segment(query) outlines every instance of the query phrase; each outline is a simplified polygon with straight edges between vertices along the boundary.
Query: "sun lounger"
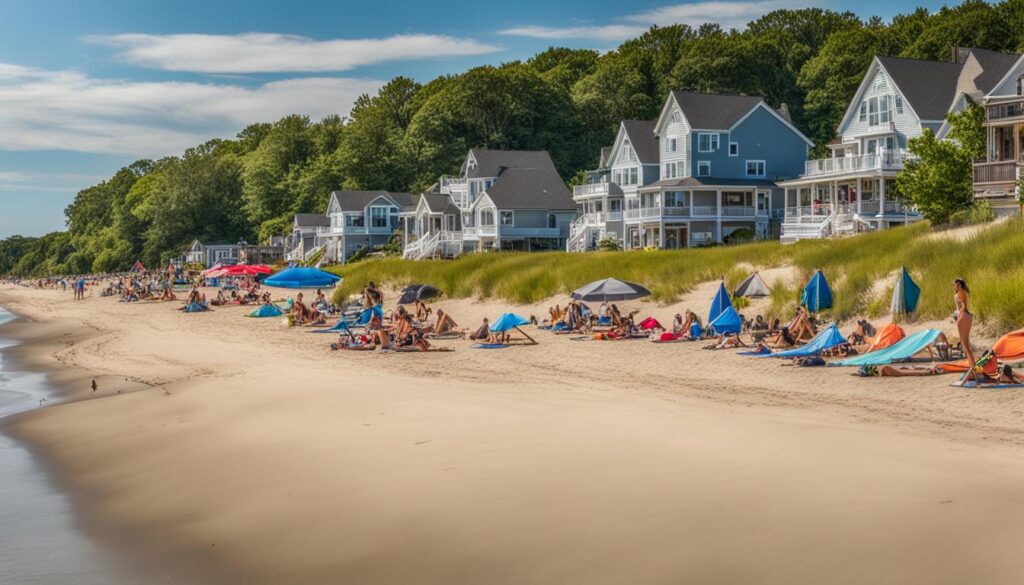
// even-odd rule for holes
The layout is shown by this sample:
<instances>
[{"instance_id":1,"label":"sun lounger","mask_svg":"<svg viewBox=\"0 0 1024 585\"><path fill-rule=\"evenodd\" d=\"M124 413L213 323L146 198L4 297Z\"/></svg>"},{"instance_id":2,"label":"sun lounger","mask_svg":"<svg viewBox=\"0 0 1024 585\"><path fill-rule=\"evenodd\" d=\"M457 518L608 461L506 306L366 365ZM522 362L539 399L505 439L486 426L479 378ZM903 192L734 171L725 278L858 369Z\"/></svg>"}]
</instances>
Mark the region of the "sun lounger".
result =
<instances>
[{"instance_id":1,"label":"sun lounger","mask_svg":"<svg viewBox=\"0 0 1024 585\"><path fill-rule=\"evenodd\" d=\"M829 363L830 366L865 366L872 365L876 366L890 364L895 362L906 361L933 345L938 338L941 332L935 329L927 329L909 336L885 349Z\"/></svg>"}]
</instances>

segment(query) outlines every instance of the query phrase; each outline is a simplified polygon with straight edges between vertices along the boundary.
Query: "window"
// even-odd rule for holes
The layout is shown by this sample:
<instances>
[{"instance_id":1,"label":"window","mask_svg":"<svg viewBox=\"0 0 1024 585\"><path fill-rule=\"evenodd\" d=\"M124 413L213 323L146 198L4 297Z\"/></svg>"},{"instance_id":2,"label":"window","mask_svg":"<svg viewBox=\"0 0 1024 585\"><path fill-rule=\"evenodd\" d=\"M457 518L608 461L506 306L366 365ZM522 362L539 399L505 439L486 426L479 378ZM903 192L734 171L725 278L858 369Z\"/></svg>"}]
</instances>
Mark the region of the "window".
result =
<instances>
[{"instance_id":1,"label":"window","mask_svg":"<svg viewBox=\"0 0 1024 585\"><path fill-rule=\"evenodd\" d=\"M558 225L557 224L557 216L554 214L548 214L547 219L547 227L550 229L557 229Z\"/></svg>"},{"instance_id":2,"label":"window","mask_svg":"<svg viewBox=\"0 0 1024 585\"><path fill-rule=\"evenodd\" d=\"M501 226L514 226L514 216L512 211L501 211Z\"/></svg>"},{"instance_id":3,"label":"window","mask_svg":"<svg viewBox=\"0 0 1024 585\"><path fill-rule=\"evenodd\" d=\"M881 97L872 97L868 99L868 125L875 126L882 124L887 124L891 121L890 108L890 96L886 95Z\"/></svg>"},{"instance_id":4,"label":"window","mask_svg":"<svg viewBox=\"0 0 1024 585\"><path fill-rule=\"evenodd\" d=\"M615 182L620 185L626 186L638 184L638 169L635 167L629 167L621 170L615 173Z\"/></svg>"},{"instance_id":5,"label":"window","mask_svg":"<svg viewBox=\"0 0 1024 585\"><path fill-rule=\"evenodd\" d=\"M701 177L705 177L710 176L711 172L711 165L710 161L697 161L697 176Z\"/></svg>"},{"instance_id":6,"label":"window","mask_svg":"<svg viewBox=\"0 0 1024 585\"><path fill-rule=\"evenodd\" d=\"M674 123L677 123L682 121L682 116L679 110L673 110L672 115L671 113L670 121Z\"/></svg>"},{"instance_id":7,"label":"window","mask_svg":"<svg viewBox=\"0 0 1024 585\"><path fill-rule=\"evenodd\" d=\"M887 95L880 98L880 123L885 124L889 123L891 120L891 96Z\"/></svg>"},{"instance_id":8,"label":"window","mask_svg":"<svg viewBox=\"0 0 1024 585\"><path fill-rule=\"evenodd\" d=\"M365 217L361 214L346 214L345 219L345 227L364 227L365 223Z\"/></svg>"},{"instance_id":9,"label":"window","mask_svg":"<svg viewBox=\"0 0 1024 585\"><path fill-rule=\"evenodd\" d=\"M664 178L669 179L678 177L678 162L672 162L665 165L664 174Z\"/></svg>"},{"instance_id":10,"label":"window","mask_svg":"<svg viewBox=\"0 0 1024 585\"><path fill-rule=\"evenodd\" d=\"M455 231L456 221L456 215L449 214L445 216L446 231Z\"/></svg>"},{"instance_id":11,"label":"window","mask_svg":"<svg viewBox=\"0 0 1024 585\"><path fill-rule=\"evenodd\" d=\"M868 115L868 105L866 100L861 102L859 110L859 122L866 122Z\"/></svg>"},{"instance_id":12,"label":"window","mask_svg":"<svg viewBox=\"0 0 1024 585\"><path fill-rule=\"evenodd\" d=\"M480 226L494 226L494 212L488 209L480 212Z\"/></svg>"},{"instance_id":13,"label":"window","mask_svg":"<svg viewBox=\"0 0 1024 585\"><path fill-rule=\"evenodd\" d=\"M1017 79L1017 96L1024 95L1024 76L1022 76Z\"/></svg>"},{"instance_id":14,"label":"window","mask_svg":"<svg viewBox=\"0 0 1024 585\"><path fill-rule=\"evenodd\" d=\"M739 144L736 142L729 142L729 156L734 157L738 156L739 152Z\"/></svg>"},{"instance_id":15,"label":"window","mask_svg":"<svg viewBox=\"0 0 1024 585\"><path fill-rule=\"evenodd\" d=\"M749 177L765 177L765 160L748 160L746 163L746 175Z\"/></svg>"},{"instance_id":16,"label":"window","mask_svg":"<svg viewBox=\"0 0 1024 585\"><path fill-rule=\"evenodd\" d=\"M667 140L667 148L668 152L677 152L677 138L672 137Z\"/></svg>"},{"instance_id":17,"label":"window","mask_svg":"<svg viewBox=\"0 0 1024 585\"><path fill-rule=\"evenodd\" d=\"M717 150L719 146L719 135L715 133L698 133L698 152L712 152Z\"/></svg>"},{"instance_id":18,"label":"window","mask_svg":"<svg viewBox=\"0 0 1024 585\"><path fill-rule=\"evenodd\" d=\"M895 103L895 107L896 113L902 115L903 113L903 100L901 95L896 95L894 98Z\"/></svg>"},{"instance_id":19,"label":"window","mask_svg":"<svg viewBox=\"0 0 1024 585\"><path fill-rule=\"evenodd\" d=\"M624 144L622 148L622 157L624 161L630 161L635 160L635 156L634 152L632 148L629 144Z\"/></svg>"},{"instance_id":20,"label":"window","mask_svg":"<svg viewBox=\"0 0 1024 585\"><path fill-rule=\"evenodd\" d=\"M880 74L876 76L874 83L874 90L880 90L886 88L886 81L883 75Z\"/></svg>"},{"instance_id":21,"label":"window","mask_svg":"<svg viewBox=\"0 0 1024 585\"><path fill-rule=\"evenodd\" d=\"M386 228L388 225L388 209L383 207L370 207L370 215L371 227L376 228Z\"/></svg>"}]
</instances>

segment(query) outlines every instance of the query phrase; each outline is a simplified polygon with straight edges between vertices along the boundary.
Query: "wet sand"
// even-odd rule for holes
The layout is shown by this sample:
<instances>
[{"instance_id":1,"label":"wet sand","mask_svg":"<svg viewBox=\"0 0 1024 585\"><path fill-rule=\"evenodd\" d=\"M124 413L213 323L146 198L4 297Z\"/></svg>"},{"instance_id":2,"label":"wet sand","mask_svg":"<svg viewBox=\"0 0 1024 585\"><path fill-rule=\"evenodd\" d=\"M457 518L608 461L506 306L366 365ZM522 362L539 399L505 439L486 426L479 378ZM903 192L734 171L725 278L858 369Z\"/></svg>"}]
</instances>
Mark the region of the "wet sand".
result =
<instances>
[{"instance_id":1,"label":"wet sand","mask_svg":"<svg viewBox=\"0 0 1024 585\"><path fill-rule=\"evenodd\" d=\"M914 583L1015 583L1024 569L1024 460L1021 456L1023 392L972 392L948 387L952 379L863 380L836 369L800 369L682 344L578 341L539 332L540 346L481 352L463 341L447 342L456 352L420 355L330 352L329 337L283 327L279 319L247 320L241 307L185 316L169 304L121 304L96 297L79 304L54 291L3 290L0 302L37 321L36 334L52 340L25 358L66 372L72 398L90 398L22 415L13 426L58 469L63 482L87 491L87 522L150 543L158 541L164 554L148 559L157 571L194 558L210 569L211 583L299 583ZM505 308L497 303L461 301L440 304L466 327ZM666 323L678 307L640 306ZM101 375L97 400L84 388L82 375ZM700 302L702 289L681 304ZM543 305L518 310L540 314Z\"/></svg>"}]
</instances>

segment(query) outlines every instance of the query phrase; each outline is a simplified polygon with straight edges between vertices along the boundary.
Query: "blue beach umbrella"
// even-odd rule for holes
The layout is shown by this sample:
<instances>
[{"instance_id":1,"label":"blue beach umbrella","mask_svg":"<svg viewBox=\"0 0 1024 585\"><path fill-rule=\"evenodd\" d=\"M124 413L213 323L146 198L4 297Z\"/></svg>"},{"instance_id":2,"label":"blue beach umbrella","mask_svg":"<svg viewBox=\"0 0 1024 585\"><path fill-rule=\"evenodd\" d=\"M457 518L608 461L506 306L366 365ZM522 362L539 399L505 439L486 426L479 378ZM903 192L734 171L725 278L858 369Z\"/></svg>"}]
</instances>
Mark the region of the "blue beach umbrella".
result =
<instances>
[{"instance_id":1,"label":"blue beach umbrella","mask_svg":"<svg viewBox=\"0 0 1024 585\"><path fill-rule=\"evenodd\" d=\"M898 315L909 314L915 312L920 296L920 288L912 279L905 267L901 267L901 271L896 283L891 303L890 309L893 315Z\"/></svg>"},{"instance_id":2,"label":"blue beach umbrella","mask_svg":"<svg viewBox=\"0 0 1024 585\"><path fill-rule=\"evenodd\" d=\"M832 293L825 277L819 269L811 278L804 288L801 300L801 304L806 307L808 311L815 313L832 307L833 301Z\"/></svg>"},{"instance_id":3,"label":"blue beach umbrella","mask_svg":"<svg viewBox=\"0 0 1024 585\"><path fill-rule=\"evenodd\" d=\"M317 288L333 286L342 279L335 275L316 268L306 267L297 267L284 270L264 280L264 285L282 288Z\"/></svg>"},{"instance_id":4,"label":"blue beach umbrella","mask_svg":"<svg viewBox=\"0 0 1024 585\"><path fill-rule=\"evenodd\" d=\"M732 304L727 290L723 281L720 286L712 302L711 308L709 313L708 320L709 325L716 319L728 308L732 308Z\"/></svg>"},{"instance_id":5,"label":"blue beach umbrella","mask_svg":"<svg viewBox=\"0 0 1024 585\"><path fill-rule=\"evenodd\" d=\"M524 332L519 327L530 323L529 319L513 313L505 313L492 323L490 327L490 331L496 333L505 333L514 329L520 333L533 344L537 343L534 339Z\"/></svg>"},{"instance_id":6,"label":"blue beach umbrella","mask_svg":"<svg viewBox=\"0 0 1024 585\"><path fill-rule=\"evenodd\" d=\"M717 316L713 321L709 323L708 328L712 330L717 334L731 333L736 334L740 333L742 326L742 321L739 315L731 305L730 305Z\"/></svg>"}]
</instances>

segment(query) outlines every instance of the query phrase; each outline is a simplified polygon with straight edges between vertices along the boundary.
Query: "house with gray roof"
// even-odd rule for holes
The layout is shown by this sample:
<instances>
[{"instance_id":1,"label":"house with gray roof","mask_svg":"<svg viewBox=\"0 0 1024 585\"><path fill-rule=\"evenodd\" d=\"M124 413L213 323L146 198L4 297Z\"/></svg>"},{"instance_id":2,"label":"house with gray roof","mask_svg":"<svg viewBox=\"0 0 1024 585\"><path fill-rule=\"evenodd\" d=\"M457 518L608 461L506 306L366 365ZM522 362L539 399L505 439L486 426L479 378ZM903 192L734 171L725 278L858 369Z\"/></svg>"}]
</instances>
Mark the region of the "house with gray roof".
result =
<instances>
[{"instance_id":1,"label":"house with gray roof","mask_svg":"<svg viewBox=\"0 0 1024 585\"><path fill-rule=\"evenodd\" d=\"M947 133L946 114L959 111L989 91L1013 64L1014 56L978 49L955 49L949 62L878 56L873 59L837 130L837 139L828 145L831 152L829 158L807 161L804 171L798 178L780 183L785 189L785 216L782 227L782 241L824 237L868 231L912 223L923 218L914 207L900 200L894 188L896 175L913 155L908 150L909 140L922 134L927 129L942 137Z\"/></svg>"},{"instance_id":2,"label":"house with gray roof","mask_svg":"<svg viewBox=\"0 0 1024 585\"><path fill-rule=\"evenodd\" d=\"M285 259L294 262L299 262L311 256L317 251L319 245L317 241L318 230L329 225L329 220L324 214L301 213L294 216L291 234L287 239Z\"/></svg>"},{"instance_id":3,"label":"house with gray roof","mask_svg":"<svg viewBox=\"0 0 1024 585\"><path fill-rule=\"evenodd\" d=\"M331 193L326 213L323 217L326 223L316 229L316 247L323 248L326 261L343 263L356 252L363 249L373 250L389 241L395 232L401 228L400 214L415 208L414 194L378 190L370 191L338 190Z\"/></svg>"},{"instance_id":4,"label":"house with gray roof","mask_svg":"<svg viewBox=\"0 0 1024 585\"><path fill-rule=\"evenodd\" d=\"M674 249L728 241L734 232L744 229L762 238L776 234L783 194L774 181L799 175L811 143L790 121L784 107L778 112L757 96L674 91L669 93L657 120L646 122L623 122L612 151L612 173L592 172L594 180L573 189L581 214L574 224L567 250L574 251L593 249L601 238L614 237L624 249L652 247ZM637 170L614 172L629 161ZM618 149L627 142L631 148L623 154Z\"/></svg>"},{"instance_id":5,"label":"house with gray roof","mask_svg":"<svg viewBox=\"0 0 1024 585\"><path fill-rule=\"evenodd\" d=\"M973 193L976 201L987 201L997 215L1021 215L1020 191L1021 164L1024 159L1024 93L1024 56L1006 55L1003 64L1012 59L1012 63L1000 71L998 76L990 72L978 76L977 89L985 94L977 102L984 106L987 148L985 160L973 164ZM987 56L990 61L996 59L990 55L974 50L983 59Z\"/></svg>"},{"instance_id":6,"label":"house with gray roof","mask_svg":"<svg viewBox=\"0 0 1024 585\"><path fill-rule=\"evenodd\" d=\"M443 256L450 257L466 251L564 249L570 226L576 214L576 206L568 189L546 151L508 151L485 149L471 149L462 163L459 175L441 177L437 185L437 192L421 194L416 202L414 211L402 215L405 238L405 257L414 259Z\"/></svg>"}]
</instances>

